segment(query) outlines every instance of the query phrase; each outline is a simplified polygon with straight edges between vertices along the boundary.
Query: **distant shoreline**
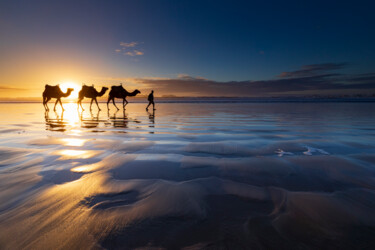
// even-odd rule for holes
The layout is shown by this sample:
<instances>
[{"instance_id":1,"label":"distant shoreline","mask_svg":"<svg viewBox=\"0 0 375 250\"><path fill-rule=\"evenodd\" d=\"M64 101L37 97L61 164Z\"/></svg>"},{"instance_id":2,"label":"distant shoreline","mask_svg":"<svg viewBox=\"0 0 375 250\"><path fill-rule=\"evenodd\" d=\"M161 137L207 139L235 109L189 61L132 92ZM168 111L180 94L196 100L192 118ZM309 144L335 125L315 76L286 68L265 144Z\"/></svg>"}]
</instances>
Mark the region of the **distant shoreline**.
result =
<instances>
[{"instance_id":1,"label":"distant shoreline","mask_svg":"<svg viewBox=\"0 0 375 250\"><path fill-rule=\"evenodd\" d=\"M351 103L356 102L375 102L375 97L273 97L267 98L227 97L159 97L155 98L157 103L315 103L313 102L319 103L330 102L328 103L343 102L347 102ZM41 100L0 100L0 103L6 104L7 103L41 103ZM137 103L147 103L147 100L139 98L128 98L130 102ZM68 103L75 103L75 100L63 100L63 102ZM91 99L86 99L82 102L89 103ZM106 103L106 100L99 100L99 103ZM119 103L121 99L119 99L115 102Z\"/></svg>"}]
</instances>

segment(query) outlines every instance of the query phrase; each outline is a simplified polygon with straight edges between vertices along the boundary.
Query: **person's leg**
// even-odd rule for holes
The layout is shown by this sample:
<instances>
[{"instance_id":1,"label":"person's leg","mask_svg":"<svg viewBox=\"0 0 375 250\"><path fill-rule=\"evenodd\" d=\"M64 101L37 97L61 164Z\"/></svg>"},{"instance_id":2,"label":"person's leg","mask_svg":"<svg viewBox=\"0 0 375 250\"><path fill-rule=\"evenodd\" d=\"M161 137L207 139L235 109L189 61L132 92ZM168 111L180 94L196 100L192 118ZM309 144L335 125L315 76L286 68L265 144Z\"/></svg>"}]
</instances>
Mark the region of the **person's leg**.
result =
<instances>
[{"instance_id":1,"label":"person's leg","mask_svg":"<svg viewBox=\"0 0 375 250\"><path fill-rule=\"evenodd\" d=\"M153 109L154 111L155 109L155 105L154 101L152 101Z\"/></svg>"},{"instance_id":2,"label":"person's leg","mask_svg":"<svg viewBox=\"0 0 375 250\"><path fill-rule=\"evenodd\" d=\"M148 108L151 104L151 103L150 101L146 108L147 111L148 109Z\"/></svg>"}]
</instances>

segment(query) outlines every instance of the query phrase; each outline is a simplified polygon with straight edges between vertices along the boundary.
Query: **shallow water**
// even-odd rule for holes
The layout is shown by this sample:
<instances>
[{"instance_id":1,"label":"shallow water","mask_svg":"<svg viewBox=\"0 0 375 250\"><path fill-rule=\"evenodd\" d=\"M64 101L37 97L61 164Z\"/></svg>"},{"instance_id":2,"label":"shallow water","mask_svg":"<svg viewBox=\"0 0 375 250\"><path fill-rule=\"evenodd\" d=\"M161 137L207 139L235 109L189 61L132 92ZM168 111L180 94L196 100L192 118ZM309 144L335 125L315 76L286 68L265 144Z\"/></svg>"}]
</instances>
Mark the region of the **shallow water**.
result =
<instances>
[{"instance_id":1,"label":"shallow water","mask_svg":"<svg viewBox=\"0 0 375 250\"><path fill-rule=\"evenodd\" d=\"M375 103L172 103L158 104L155 113L144 111L145 104L130 103L125 112L112 110L94 111L77 112L76 104L65 104L66 112L44 112L42 104L0 104L0 249L12 249L143 248L158 247L162 248L285 249L338 248L343 249L369 249L375 246Z\"/></svg>"}]
</instances>

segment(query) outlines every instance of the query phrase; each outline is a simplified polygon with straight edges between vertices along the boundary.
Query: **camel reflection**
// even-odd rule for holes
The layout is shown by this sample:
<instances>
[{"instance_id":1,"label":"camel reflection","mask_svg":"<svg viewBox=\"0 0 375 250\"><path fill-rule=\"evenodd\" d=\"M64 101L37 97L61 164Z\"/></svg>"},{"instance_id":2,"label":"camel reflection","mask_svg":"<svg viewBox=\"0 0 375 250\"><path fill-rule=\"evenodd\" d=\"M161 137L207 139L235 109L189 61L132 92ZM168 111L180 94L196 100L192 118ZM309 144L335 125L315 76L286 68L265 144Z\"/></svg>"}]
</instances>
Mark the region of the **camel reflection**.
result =
<instances>
[{"instance_id":1,"label":"camel reflection","mask_svg":"<svg viewBox=\"0 0 375 250\"><path fill-rule=\"evenodd\" d=\"M107 116L103 115L98 109L95 113L91 109L88 113L87 111L78 112L78 114L75 112L71 113L67 111L56 112L56 111L50 113L46 110L45 114L46 130L62 132L73 129L77 129L79 127L85 129L89 129L102 128L99 130L90 130L96 132L104 132L108 130L112 127L118 129L119 128L124 129L120 132L129 132L124 130L125 129L141 129L143 128L137 125L143 122L133 117L129 118L128 114L123 110L118 110L113 113L107 112ZM149 127L153 129L155 121L155 115L153 110L152 112L148 112L148 116L150 123ZM119 132L118 130L115 132Z\"/></svg>"},{"instance_id":2,"label":"camel reflection","mask_svg":"<svg viewBox=\"0 0 375 250\"><path fill-rule=\"evenodd\" d=\"M68 124L68 122L64 121L63 117L64 113L64 111L61 111L60 115L58 112L54 111L55 117L53 118L52 119L49 115L49 111L47 110L46 109L45 114L46 130L62 132L66 131L66 127Z\"/></svg>"},{"instance_id":3,"label":"camel reflection","mask_svg":"<svg viewBox=\"0 0 375 250\"><path fill-rule=\"evenodd\" d=\"M84 116L84 112L81 112L80 117L81 123L81 127L84 128L94 128L98 127L99 123L100 123L99 116L100 110L97 111L96 116L90 109L90 116L89 118L85 118ZM106 121L101 121L104 122Z\"/></svg>"},{"instance_id":4,"label":"camel reflection","mask_svg":"<svg viewBox=\"0 0 375 250\"><path fill-rule=\"evenodd\" d=\"M119 112L119 110L118 110L114 112L111 116L108 110L108 118L112 125L116 128L128 128L128 122L129 122L126 112L125 114L125 110L122 110L122 112ZM122 116L121 114L122 113Z\"/></svg>"}]
</instances>

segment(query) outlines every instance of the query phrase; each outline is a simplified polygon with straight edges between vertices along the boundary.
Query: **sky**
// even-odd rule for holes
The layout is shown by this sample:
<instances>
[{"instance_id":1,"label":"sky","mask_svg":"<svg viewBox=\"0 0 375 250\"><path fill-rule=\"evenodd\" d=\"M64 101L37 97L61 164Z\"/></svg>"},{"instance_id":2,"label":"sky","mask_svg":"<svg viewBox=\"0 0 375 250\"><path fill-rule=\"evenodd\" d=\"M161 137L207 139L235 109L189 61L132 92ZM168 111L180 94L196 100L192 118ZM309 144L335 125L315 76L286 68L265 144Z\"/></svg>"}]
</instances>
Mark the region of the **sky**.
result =
<instances>
[{"instance_id":1,"label":"sky","mask_svg":"<svg viewBox=\"0 0 375 250\"><path fill-rule=\"evenodd\" d=\"M227 1L189 0L183 1L159 0L115 1L110 0L70 1L35 1L0 0L0 98L40 97L46 84L54 85L60 84L61 88L74 87L75 97L82 83L99 87L122 84L128 90L140 89L145 94L154 88L156 96L245 96L256 97L265 96L366 94L375 94L375 4L371 1Z\"/></svg>"}]
</instances>

